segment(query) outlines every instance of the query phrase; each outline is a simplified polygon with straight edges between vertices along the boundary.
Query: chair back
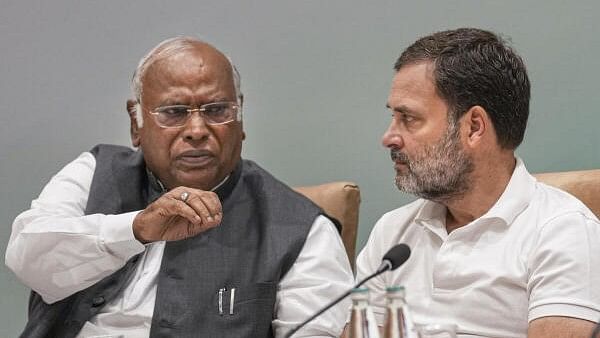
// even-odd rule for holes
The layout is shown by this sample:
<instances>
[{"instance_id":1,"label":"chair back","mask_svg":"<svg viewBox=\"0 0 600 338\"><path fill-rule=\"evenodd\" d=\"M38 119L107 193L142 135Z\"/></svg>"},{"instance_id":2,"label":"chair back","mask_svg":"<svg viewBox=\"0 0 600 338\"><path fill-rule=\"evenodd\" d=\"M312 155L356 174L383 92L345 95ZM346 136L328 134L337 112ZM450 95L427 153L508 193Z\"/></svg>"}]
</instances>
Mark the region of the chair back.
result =
<instances>
[{"instance_id":1,"label":"chair back","mask_svg":"<svg viewBox=\"0 0 600 338\"><path fill-rule=\"evenodd\" d=\"M342 228L341 236L349 259L352 267L354 269L356 242L360 200L360 191L357 185L351 182L331 182L323 184L311 186L295 187L293 189L310 199L324 210L326 214L334 218L341 224Z\"/></svg>"},{"instance_id":2,"label":"chair back","mask_svg":"<svg viewBox=\"0 0 600 338\"><path fill-rule=\"evenodd\" d=\"M566 191L576 197L584 203L596 216L600 218L600 169L596 169L592 170L570 171L560 172L540 173L534 175L539 181Z\"/></svg>"}]
</instances>

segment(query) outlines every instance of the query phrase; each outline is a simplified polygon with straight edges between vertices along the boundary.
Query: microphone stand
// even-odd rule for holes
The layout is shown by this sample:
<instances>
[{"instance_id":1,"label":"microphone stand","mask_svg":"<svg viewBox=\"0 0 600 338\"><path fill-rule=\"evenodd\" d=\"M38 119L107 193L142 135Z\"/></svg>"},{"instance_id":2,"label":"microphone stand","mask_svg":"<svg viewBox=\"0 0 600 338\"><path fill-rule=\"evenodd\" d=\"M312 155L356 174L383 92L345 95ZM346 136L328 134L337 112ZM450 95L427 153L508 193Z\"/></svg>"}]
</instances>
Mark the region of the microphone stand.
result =
<instances>
[{"instance_id":1,"label":"microphone stand","mask_svg":"<svg viewBox=\"0 0 600 338\"><path fill-rule=\"evenodd\" d=\"M404 263L410 257L410 248L407 244L400 243L391 248L383 257L381 264L375 272L356 284L353 288L358 288L367 281L377 276L386 271L395 269ZM352 289L350 289L330 303L325 307L288 332L285 336L285 338L289 338L301 328L321 314L329 309L351 293Z\"/></svg>"},{"instance_id":2,"label":"microphone stand","mask_svg":"<svg viewBox=\"0 0 600 338\"><path fill-rule=\"evenodd\" d=\"M331 302L325 307L315 314L307 319L296 327L286 334L285 338L289 338L301 328L308 323L332 307L346 297L352 293L352 289L350 289ZM386 271L390 270L392 266L389 261L384 261L381 266L378 270L361 281L353 287L353 289L359 287L363 284L369 280Z\"/></svg>"}]
</instances>

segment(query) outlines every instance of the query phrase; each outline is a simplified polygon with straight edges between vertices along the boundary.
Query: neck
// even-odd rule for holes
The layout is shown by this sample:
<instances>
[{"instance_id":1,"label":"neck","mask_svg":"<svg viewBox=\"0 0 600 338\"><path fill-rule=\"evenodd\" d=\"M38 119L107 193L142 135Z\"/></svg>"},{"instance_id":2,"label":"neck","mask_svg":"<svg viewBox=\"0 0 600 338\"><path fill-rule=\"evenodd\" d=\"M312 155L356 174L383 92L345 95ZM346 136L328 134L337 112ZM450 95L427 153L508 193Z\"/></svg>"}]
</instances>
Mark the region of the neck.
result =
<instances>
[{"instance_id":1,"label":"neck","mask_svg":"<svg viewBox=\"0 0 600 338\"><path fill-rule=\"evenodd\" d=\"M446 229L448 233L469 223L482 216L493 207L505 190L509 182L516 165L516 160L511 150L510 154L501 155L496 157L494 161L485 162L481 161L477 164L470 176L471 187L468 191L457 198L442 202L447 207L446 222Z\"/></svg>"}]
</instances>

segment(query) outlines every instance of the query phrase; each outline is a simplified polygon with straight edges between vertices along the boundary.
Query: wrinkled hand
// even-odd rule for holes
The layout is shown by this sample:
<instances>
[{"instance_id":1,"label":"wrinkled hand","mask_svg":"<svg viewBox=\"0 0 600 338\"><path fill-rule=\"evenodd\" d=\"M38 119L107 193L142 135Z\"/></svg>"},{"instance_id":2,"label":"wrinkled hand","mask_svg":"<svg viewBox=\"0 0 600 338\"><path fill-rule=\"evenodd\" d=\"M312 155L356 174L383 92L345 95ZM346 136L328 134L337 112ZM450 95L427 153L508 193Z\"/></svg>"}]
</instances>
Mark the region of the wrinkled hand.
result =
<instances>
[{"instance_id":1,"label":"wrinkled hand","mask_svg":"<svg viewBox=\"0 0 600 338\"><path fill-rule=\"evenodd\" d=\"M136 216L133 222L133 232L137 240L143 243L165 240L169 241L180 240L195 236L200 233L214 227L222 221L222 207L217 195L213 192L184 187L177 187L163 195ZM181 196L186 191L188 195L184 202Z\"/></svg>"}]
</instances>

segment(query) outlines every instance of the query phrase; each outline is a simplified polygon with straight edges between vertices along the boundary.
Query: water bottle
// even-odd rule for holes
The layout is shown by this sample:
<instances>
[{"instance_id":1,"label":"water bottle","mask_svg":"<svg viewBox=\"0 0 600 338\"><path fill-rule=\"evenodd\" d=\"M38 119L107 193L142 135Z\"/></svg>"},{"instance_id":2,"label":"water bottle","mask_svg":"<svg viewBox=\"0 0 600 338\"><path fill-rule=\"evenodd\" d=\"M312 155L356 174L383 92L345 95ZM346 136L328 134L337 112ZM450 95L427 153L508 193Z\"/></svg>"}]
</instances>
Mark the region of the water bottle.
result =
<instances>
[{"instance_id":1,"label":"water bottle","mask_svg":"<svg viewBox=\"0 0 600 338\"><path fill-rule=\"evenodd\" d=\"M400 286L394 286L386 288L386 296L387 302L384 329L384 338L456 338L456 325L452 324L447 324L433 323L416 325L413 321L407 304L405 300L406 292L404 287Z\"/></svg>"},{"instance_id":2,"label":"water bottle","mask_svg":"<svg viewBox=\"0 0 600 338\"><path fill-rule=\"evenodd\" d=\"M379 330L373 313L369 305L369 294L367 288L354 288L351 293L352 305L351 315L348 338L379 338Z\"/></svg>"},{"instance_id":3,"label":"water bottle","mask_svg":"<svg viewBox=\"0 0 600 338\"><path fill-rule=\"evenodd\" d=\"M386 288L386 298L387 302L384 329L384 338L412 338L416 336L414 332L412 323L405 299L405 288L402 286L394 286Z\"/></svg>"}]
</instances>

